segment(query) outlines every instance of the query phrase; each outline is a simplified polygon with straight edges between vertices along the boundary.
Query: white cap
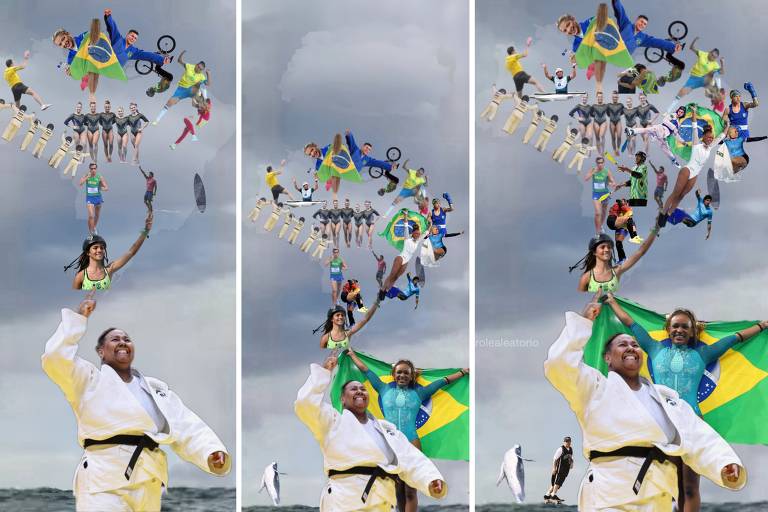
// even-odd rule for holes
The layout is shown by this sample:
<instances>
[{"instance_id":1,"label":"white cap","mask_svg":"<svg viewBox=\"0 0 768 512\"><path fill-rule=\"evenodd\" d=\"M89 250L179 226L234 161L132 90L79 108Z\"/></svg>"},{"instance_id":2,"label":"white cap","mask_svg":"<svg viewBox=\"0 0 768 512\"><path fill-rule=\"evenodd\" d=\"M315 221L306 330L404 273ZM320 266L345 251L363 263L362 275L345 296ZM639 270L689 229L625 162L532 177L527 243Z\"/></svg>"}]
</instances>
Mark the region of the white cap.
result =
<instances>
[{"instance_id":1,"label":"white cap","mask_svg":"<svg viewBox=\"0 0 768 512\"><path fill-rule=\"evenodd\" d=\"M555 73L562 72L563 72L563 69L561 68L556 68Z\"/></svg>"},{"instance_id":2,"label":"white cap","mask_svg":"<svg viewBox=\"0 0 768 512\"><path fill-rule=\"evenodd\" d=\"M302 188L303 186L307 186L310 184L307 182L303 182L302 184Z\"/></svg>"}]
</instances>

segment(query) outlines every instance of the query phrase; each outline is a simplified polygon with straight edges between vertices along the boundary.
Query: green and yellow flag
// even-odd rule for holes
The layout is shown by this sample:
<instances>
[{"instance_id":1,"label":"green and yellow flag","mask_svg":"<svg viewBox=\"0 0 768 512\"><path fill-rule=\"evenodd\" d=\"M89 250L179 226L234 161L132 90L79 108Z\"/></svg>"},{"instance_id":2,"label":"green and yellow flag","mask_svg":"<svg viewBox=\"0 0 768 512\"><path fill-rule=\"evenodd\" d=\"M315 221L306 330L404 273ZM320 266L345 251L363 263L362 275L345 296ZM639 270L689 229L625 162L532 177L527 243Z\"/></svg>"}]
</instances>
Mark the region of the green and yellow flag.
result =
<instances>
[{"instance_id":1,"label":"green and yellow flag","mask_svg":"<svg viewBox=\"0 0 768 512\"><path fill-rule=\"evenodd\" d=\"M596 17L593 17L577 50L575 56L577 64L582 68L586 68L595 61L604 61L621 68L628 68L634 66L634 62L626 47L616 23L609 18L603 31L596 31Z\"/></svg>"},{"instance_id":2,"label":"green and yellow flag","mask_svg":"<svg viewBox=\"0 0 768 512\"><path fill-rule=\"evenodd\" d=\"M715 137L719 136L724 131L724 122L721 116L713 110L702 107L696 104L690 104L686 106L686 113L684 118L678 120L679 126L679 133L681 141L673 135L668 136L666 140L672 152L686 162L690 160L692 147L693 131L694 128L692 116L695 107L697 114L696 128L700 140L705 128L710 127Z\"/></svg>"},{"instance_id":3,"label":"green and yellow flag","mask_svg":"<svg viewBox=\"0 0 768 512\"><path fill-rule=\"evenodd\" d=\"M431 458L454 460L469 460L469 378L461 378L443 387L423 403L416 419L417 433L421 441L423 453ZM385 419L381 409L381 402L378 394L344 351L339 357L337 370L331 386L331 397L333 406L341 412L341 389L344 383L353 380L364 382L369 394L369 402L368 411L376 417ZM386 384L393 383L390 363L382 362L357 351L358 357ZM427 386L432 382L459 371L458 367L450 369L423 369L416 383L420 386Z\"/></svg>"},{"instance_id":4,"label":"green and yellow flag","mask_svg":"<svg viewBox=\"0 0 768 512\"><path fill-rule=\"evenodd\" d=\"M342 144L340 150L336 153L332 153L332 149L329 145L318 171L318 179L321 181L326 181L332 177L338 177L344 180L355 182L362 182L362 179L357 169L346 145Z\"/></svg>"},{"instance_id":5,"label":"green and yellow flag","mask_svg":"<svg viewBox=\"0 0 768 512\"><path fill-rule=\"evenodd\" d=\"M768 387L768 330L744 343L736 345L717 361L708 366L698 388L698 401L704 420L729 442L745 444L768 444ZM584 350L584 362L607 375L608 370L602 356L603 347L606 340L618 332L632 334L616 317L609 307L604 306L593 325L592 335ZM657 341L664 342L668 337L664 329L665 315L654 312L630 301L616 297L623 309ZM700 336L700 342L709 345L727 336L754 325L755 321L737 321L733 322L707 322ZM650 379L647 354L641 374Z\"/></svg>"},{"instance_id":6,"label":"green and yellow flag","mask_svg":"<svg viewBox=\"0 0 768 512\"><path fill-rule=\"evenodd\" d=\"M402 209L395 214L385 228L379 235L385 238L389 244L399 251L402 251L405 239L410 237L417 225L424 236L428 225L427 219L419 213L406 209Z\"/></svg>"},{"instance_id":7,"label":"green and yellow flag","mask_svg":"<svg viewBox=\"0 0 768 512\"><path fill-rule=\"evenodd\" d=\"M72 77L78 80L82 79L87 73L94 73L105 76L109 78L121 80L127 80L125 73L117 58L111 45L108 36L103 33L99 33L99 40L94 44L90 44L90 32L87 32L82 35L82 40L75 56L70 66L70 73Z\"/></svg>"}]
</instances>

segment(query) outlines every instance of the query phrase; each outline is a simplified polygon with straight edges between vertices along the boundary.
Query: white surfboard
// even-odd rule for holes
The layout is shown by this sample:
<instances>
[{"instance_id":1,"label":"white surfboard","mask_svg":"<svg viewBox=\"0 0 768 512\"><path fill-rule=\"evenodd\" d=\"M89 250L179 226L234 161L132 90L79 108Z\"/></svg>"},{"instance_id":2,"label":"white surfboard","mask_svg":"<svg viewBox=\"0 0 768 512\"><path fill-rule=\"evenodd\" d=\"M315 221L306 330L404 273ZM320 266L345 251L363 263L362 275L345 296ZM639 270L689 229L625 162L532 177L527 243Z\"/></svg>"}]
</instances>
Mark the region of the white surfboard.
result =
<instances>
[{"instance_id":1,"label":"white surfboard","mask_svg":"<svg viewBox=\"0 0 768 512\"><path fill-rule=\"evenodd\" d=\"M514 447L506 452L503 459L499 476L496 483L497 487L503 480L506 480L517 502L522 504L525 500L524 479L525 481L523 459L521 453L521 446L516 444Z\"/></svg>"},{"instance_id":2,"label":"white surfboard","mask_svg":"<svg viewBox=\"0 0 768 512\"><path fill-rule=\"evenodd\" d=\"M302 207L306 206L321 205L326 201L306 201L286 200L284 204L291 207Z\"/></svg>"},{"instance_id":3,"label":"white surfboard","mask_svg":"<svg viewBox=\"0 0 768 512\"><path fill-rule=\"evenodd\" d=\"M557 101L564 101L583 96L586 92L575 92L571 93L535 93L529 97L540 102Z\"/></svg>"}]
</instances>

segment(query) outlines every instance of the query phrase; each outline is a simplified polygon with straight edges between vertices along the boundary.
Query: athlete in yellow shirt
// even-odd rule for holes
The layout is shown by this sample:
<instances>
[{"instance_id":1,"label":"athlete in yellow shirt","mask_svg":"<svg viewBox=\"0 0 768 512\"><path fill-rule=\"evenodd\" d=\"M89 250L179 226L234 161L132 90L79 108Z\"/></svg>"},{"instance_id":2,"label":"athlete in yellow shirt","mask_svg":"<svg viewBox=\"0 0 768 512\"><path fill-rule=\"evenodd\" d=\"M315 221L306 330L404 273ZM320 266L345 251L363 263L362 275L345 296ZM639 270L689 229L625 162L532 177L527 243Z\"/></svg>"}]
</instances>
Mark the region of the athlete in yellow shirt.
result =
<instances>
[{"instance_id":1,"label":"athlete in yellow shirt","mask_svg":"<svg viewBox=\"0 0 768 512\"><path fill-rule=\"evenodd\" d=\"M21 64L15 66L12 59L6 60L6 68L4 72L4 78L11 89L16 106L21 107L20 102L22 95L26 94L31 96L41 105L41 110L45 110L51 106L51 104L45 104L37 93L23 83L18 74L18 72L27 66L30 54L28 50L24 52L24 59Z\"/></svg>"},{"instance_id":2,"label":"athlete in yellow shirt","mask_svg":"<svg viewBox=\"0 0 768 512\"><path fill-rule=\"evenodd\" d=\"M694 39L689 48L697 57L697 61L691 70L690 76L684 85L677 94L671 105L667 109L668 113L674 111L678 105L681 98L689 93L694 89L707 87L707 77L716 73L724 74L724 59L720 58L718 63L719 51L716 47L708 52L699 50L695 45L699 38Z\"/></svg>"},{"instance_id":3,"label":"athlete in yellow shirt","mask_svg":"<svg viewBox=\"0 0 768 512\"><path fill-rule=\"evenodd\" d=\"M523 70L520 59L527 57L531 39L529 37L525 50L521 53L516 53L513 46L508 47L507 51L507 55L505 63L506 68L512 76L514 81L518 97L522 99L523 88L526 83L530 84L536 87L539 92L544 93L544 90L538 82Z\"/></svg>"},{"instance_id":4,"label":"athlete in yellow shirt","mask_svg":"<svg viewBox=\"0 0 768 512\"><path fill-rule=\"evenodd\" d=\"M273 169L271 166L267 166L267 170L265 178L266 183L272 193L274 202L276 205L280 194L286 194L290 200L294 200L294 199L290 192L280 185L278 181L278 175L282 174L286 161L282 160L278 170Z\"/></svg>"},{"instance_id":5,"label":"athlete in yellow shirt","mask_svg":"<svg viewBox=\"0 0 768 512\"><path fill-rule=\"evenodd\" d=\"M203 85L210 85L210 74L206 67L205 62L201 61L196 64L190 64L183 61L184 52L183 50L176 61L184 67L185 71L178 83L177 87L173 95L167 102L152 124L156 126L170 108L181 100L193 97L202 92L203 97L207 100L207 93Z\"/></svg>"}]
</instances>

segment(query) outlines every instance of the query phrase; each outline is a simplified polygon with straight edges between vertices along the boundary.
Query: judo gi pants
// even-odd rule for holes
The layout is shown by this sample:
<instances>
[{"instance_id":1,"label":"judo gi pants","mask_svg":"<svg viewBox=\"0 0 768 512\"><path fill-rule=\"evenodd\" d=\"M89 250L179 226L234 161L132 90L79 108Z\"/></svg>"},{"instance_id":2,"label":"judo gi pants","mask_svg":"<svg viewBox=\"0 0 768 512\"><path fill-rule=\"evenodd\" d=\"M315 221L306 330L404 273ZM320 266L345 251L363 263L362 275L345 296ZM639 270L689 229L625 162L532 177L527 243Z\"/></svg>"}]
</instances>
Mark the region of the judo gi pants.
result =
<instances>
[{"instance_id":1,"label":"judo gi pants","mask_svg":"<svg viewBox=\"0 0 768 512\"><path fill-rule=\"evenodd\" d=\"M329 479L322 493L320 501L320 512L360 512L364 511L385 512L390 512L392 506L396 506L396 493L394 480L389 479L377 478L365 502L361 498L370 477L366 475L340 475Z\"/></svg>"},{"instance_id":2,"label":"judo gi pants","mask_svg":"<svg viewBox=\"0 0 768 512\"><path fill-rule=\"evenodd\" d=\"M162 482L158 479L151 479L144 482L125 486L115 490L94 493L80 492L76 494L76 512L161 512L161 499L163 492Z\"/></svg>"}]
</instances>

